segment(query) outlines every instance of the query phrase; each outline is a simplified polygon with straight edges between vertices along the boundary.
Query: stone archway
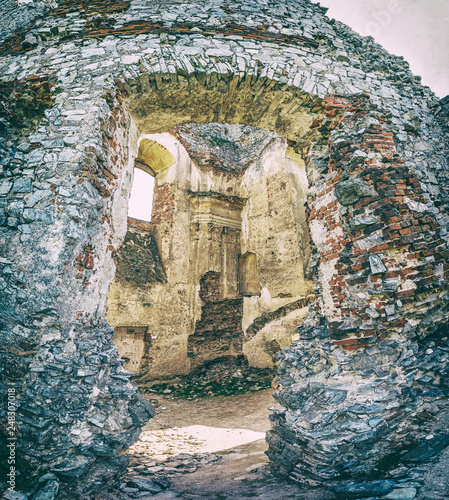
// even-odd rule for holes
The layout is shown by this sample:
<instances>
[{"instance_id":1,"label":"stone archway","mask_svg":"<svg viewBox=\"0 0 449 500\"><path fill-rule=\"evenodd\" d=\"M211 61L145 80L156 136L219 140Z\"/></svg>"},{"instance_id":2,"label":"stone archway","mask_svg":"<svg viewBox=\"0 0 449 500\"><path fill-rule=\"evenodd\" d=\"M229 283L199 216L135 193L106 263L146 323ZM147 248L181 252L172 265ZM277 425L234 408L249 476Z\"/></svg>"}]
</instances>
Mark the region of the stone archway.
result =
<instances>
[{"instance_id":1,"label":"stone archway","mask_svg":"<svg viewBox=\"0 0 449 500\"><path fill-rule=\"evenodd\" d=\"M116 28L108 21L99 34L91 24L80 34L67 29L74 43L56 39L47 41L51 66L41 63L40 47L22 56L25 66L7 56L0 62L9 79L1 89L8 94L4 113L11 121L0 128L12 136L5 150L9 163L1 187L5 199L5 278L0 292L4 306L4 373L6 382L18 388L20 451L40 471L52 470L81 496L124 467L126 460L118 454L137 438L141 424L153 413L123 370L104 317L108 288L114 276L114 257L126 233L126 200L140 135L166 132L179 123L239 123L274 131L288 140L307 165L310 188L307 214L297 206L298 219L307 215L313 246L303 237L301 253L310 252L306 274L315 279L316 298L300 331L300 340L282 353L277 397L283 408L273 416L274 428L269 437L271 459L280 471L297 480L323 481L358 474L364 477L402 459L414 464L426 437L412 425L421 412L429 408L430 427L444 409L431 404L445 402L447 296L444 282L447 276L446 214L426 152L437 152L436 141L442 136L426 104L438 106L414 80L406 65L341 27L334 29L317 6L301 4L295 25L308 36L273 34L268 28L276 16L263 9L261 31L233 26L211 30L224 38L220 48L205 48L210 33L197 37L198 27L124 22ZM288 303L256 319L247 329L248 336L257 335L266 323L291 313ZM378 57L401 69L401 83L392 81L393 73L378 73ZM14 38L0 49L17 53L24 49ZM83 61L82 73L63 66L68 60ZM187 36L191 45L171 46L175 37ZM236 40L242 41L238 55L229 49ZM301 16L316 23L311 29L301 24ZM22 112L30 101L36 105L33 113ZM24 99L14 97L14 89L20 89ZM129 33L142 36L129 42ZM279 56L279 43L288 46ZM54 56L60 48L67 58ZM256 41L240 40L242 33ZM368 88L373 98L360 93ZM327 36L336 36L336 46Z\"/></svg>"},{"instance_id":2,"label":"stone archway","mask_svg":"<svg viewBox=\"0 0 449 500\"><path fill-rule=\"evenodd\" d=\"M108 287L114 276L113 258L126 233L126 202L131 184L130 172L138 152L139 131L120 102L124 98L113 91L107 99L112 113L101 115L94 125L101 138L88 148L85 156L70 148L60 158L68 169L77 166L70 173L77 178L76 187L69 191L58 189L58 197L71 196L73 200L80 200L76 210L58 211L62 224L49 231L39 225L34 226L34 238L39 241L43 252L52 252L52 260L33 262L31 276L36 276L33 286L43 291L36 304L28 302L30 318L35 318L33 328L20 329L20 346L29 348L24 357L11 350L6 357L7 375L35 388L26 395L21 393L21 454L35 466L37 474L42 469L37 465L42 458L44 470L51 470L78 495L83 495L122 470L126 463L126 457L118 454L138 437L142 423L153 414L151 407L138 395L136 386L130 383L112 340L113 331L105 321L105 310ZM58 286L42 288L44 274ZM42 408L46 407L45 398L53 400L52 410L48 409L42 415ZM297 105L291 94L286 93L289 106ZM24 251L31 263L33 253L30 248ZM309 107L320 100L306 98ZM22 339L31 336L31 331L35 332L31 343ZM47 453L49 445L56 450L54 455ZM50 302L53 306L47 310L43 304ZM31 326L32 319L24 323Z\"/></svg>"},{"instance_id":3,"label":"stone archway","mask_svg":"<svg viewBox=\"0 0 449 500\"><path fill-rule=\"evenodd\" d=\"M386 209L402 215L402 219L409 220L415 208L426 205L420 194L412 191L416 189L414 177L409 174L400 165L400 161L395 154L394 143L389 132L383 133L381 123L385 113L369 103L369 98L365 96L349 97L335 96L323 100L311 99L315 111L313 118L307 120L308 125L295 147L303 153L308 166L309 178L316 193L309 204L309 226L316 249L311 259L311 264L317 263L320 291L316 305L311 311L304 331L307 331L306 338L318 338L317 351L313 350L309 340L306 352L298 351L298 344L292 348L293 352L302 352L302 357L315 356L318 351L321 357L320 339L332 338L332 343L327 345L341 346L351 350L364 346L376 340L371 328L366 328L363 335L358 334L362 327L369 324L370 320L360 316L361 305L357 303L357 312L351 307L342 307L338 304L347 296L342 292L344 288L347 295L351 294L351 286L356 286L374 275L379 274L376 269L369 268L369 273L356 278L355 285L349 280L342 280L340 276L346 269L341 262L342 257L351 262L355 259L371 264L369 246L361 252L354 247L354 240L363 240L368 234L362 230L367 227L376 232L376 224L367 216L362 217L361 226L348 225L355 234L355 239L345 237L341 230L346 230L345 216L349 221L353 219L351 211L345 207L357 205L356 210L366 207L376 210L383 205L379 202L384 198L375 193L376 172L384 179L395 179L395 175L404 174L410 187L402 187L400 179L398 189L403 190L402 196L407 196L410 201L406 212L402 200L392 200L399 206ZM137 126L131 122L128 130L124 127L128 111L133 114L133 97L128 108L123 86L120 94L110 96L117 101L110 101L110 105L114 106L108 122L104 122L104 133L108 143L107 147L115 164L115 177L108 178L110 187L106 184L97 186L98 193L106 200L111 199L112 203L105 213L104 221L110 224L112 231L109 241L117 241L121 236L125 219L123 209L127 193L123 186L129 186L129 179L126 173L126 168L117 169L117 166L130 164L126 157L122 154L125 150L123 140L128 134L131 142L130 148L137 154L138 148L132 145L133 138L138 138ZM324 479L341 475L342 463L337 461L330 467L325 465L323 474L316 465L311 467L302 465L305 456L309 453L322 457L325 462L329 453L335 462L334 447L320 451L314 451L313 446L323 447L312 434L307 445L312 451L300 450L294 440L286 439L284 417L280 413L276 418L276 424L269 438L270 448L269 454L274 462L282 465L292 477L297 479L310 476ZM98 254L108 241L102 230L92 238L95 244L86 244L75 261L76 273L74 277L84 290L90 291L92 284L92 276L98 290L105 290L111 279L109 264L98 259ZM83 453L79 455L79 464L74 468L60 461L53 469L68 481L87 474L94 475L104 470L105 462L100 457L106 453L106 447L101 452L106 434L101 433L101 441L87 428L83 431L83 424L77 423L72 429L72 434L86 443L84 449L90 449L89 454ZM295 400L307 397L314 403L322 397L333 397L336 393L338 398L329 400L334 404L352 408L356 394L341 388L341 381L336 382L337 389L331 386L321 389L312 391L309 396L306 390L293 379L280 377L281 386L278 396L279 401L284 405L286 412L297 412L299 408ZM395 430L384 427L383 418L379 416L378 429L369 432L367 439L371 440L375 438L377 445L361 451L365 468L361 473L370 471L387 451L381 440ZM131 398L127 408L122 406L123 418L127 419L126 412L137 415L143 420L146 411L150 415L150 410L144 408L142 400ZM390 243L385 246L374 245L376 256L379 252L386 251L396 255L395 249L409 243L400 235L396 243ZM97 322L90 331L83 325L84 336L88 339L97 338L100 331L104 343L106 327ZM384 257L392 266L408 268L415 263L401 257L394 261L392 257ZM353 122L362 121L370 125L363 130L358 138L360 146L356 148ZM109 416L99 420L96 409L91 415L86 414L88 425L101 426ZM296 105L296 95L286 94L277 94L278 103L286 99L289 110ZM90 377L94 379L103 372L97 370L80 368L77 373L81 378ZM391 332L401 333L405 319L395 317L389 326ZM376 158L370 159L363 149L372 148L380 151L382 158L389 159L386 164ZM398 298L405 299L412 297L412 293L398 283L393 293L399 293ZM113 444L119 449L124 447L123 432L120 441L115 441L115 432L111 431L107 447ZM297 457L285 465L282 456L286 449L296 451ZM273 318L287 314L291 311L288 305L273 311ZM360 454L344 441L343 449L348 446L351 448L351 462L361 460ZM138 419L131 425L126 444L133 441L135 433L131 434L131 429L138 431ZM288 135L285 120L275 122L274 130L278 124L284 134ZM345 181L339 171L347 160L349 165ZM119 369L115 373L111 372L112 380L125 380ZM367 182L359 178L364 176L366 161L371 174ZM351 358L363 364L364 357L356 351ZM255 323L248 329L253 335L260 326ZM429 231L437 229L435 223L429 218ZM388 327L382 332L379 340L382 345L382 338L387 337ZM325 371L335 363L327 361L323 365ZM310 378L314 382L316 369L312 368ZM155 92L158 102L164 102L159 92ZM371 457L376 448L376 458L369 461L366 454ZM379 408L379 412L387 411L391 413L390 407ZM351 372L351 386L354 386L354 372ZM349 430L349 434L357 436L358 431ZM294 305L304 307L308 302L302 302ZM118 389L117 395L120 399L124 393ZM269 120L262 112L260 120ZM92 347L91 340L86 340L86 346ZM109 242L109 252L116 252ZM285 364L281 364L281 375L285 370ZM366 309L370 307L370 302L364 301ZM59 339L49 340L50 345L54 342L58 343ZM167 113L164 120L173 119ZM341 455L343 461L350 452ZM119 99L125 99L123 106L119 103ZM280 446L278 444L279 436L283 436ZM329 120L326 115L334 116L334 120ZM82 325L82 316L79 316L78 323ZM290 367L286 373L295 373ZM126 388L132 394L136 389ZM404 340L405 345L409 345L410 340ZM414 301L410 299L404 303L410 302L413 306ZM331 236L327 239L323 236L327 233ZM274 108L274 113L278 114L278 108ZM141 98L134 98L139 104ZM319 320L316 315L321 316L324 320ZM330 133L330 143L326 144ZM330 347L332 353L336 347ZM109 369L115 365L109 363ZM192 106L193 112L198 108ZM396 230L394 225L390 231ZM387 272L383 268L380 273ZM93 460L98 466L92 465ZM293 465L295 472L290 470ZM390 271L396 274L400 271ZM106 465L112 471L113 467ZM321 327L314 326L322 323ZM305 97L306 103L310 99ZM435 305L430 302L429 307ZM351 176L357 179L352 181Z\"/></svg>"},{"instance_id":4,"label":"stone archway","mask_svg":"<svg viewBox=\"0 0 449 500\"><path fill-rule=\"evenodd\" d=\"M357 390L365 386L368 375L382 379L382 368L405 354L414 343L407 335L411 331L408 322L419 324L425 306L431 315L435 308L444 308L444 297L426 302L419 297L433 296L431 290L441 286L441 280L428 280L421 264L404 251L416 243L416 249L439 232L430 204L420 193L416 177L403 167L388 127L388 112L371 103L367 95L327 97L318 108L320 112L296 145L298 152L303 152L313 193L308 209L308 223L315 248L310 260L311 272L316 273L318 298L300 332L300 338L280 366L280 385L277 396L284 409L275 415L275 426L268 439L270 446L269 455L280 471L296 480L319 481L347 477L347 464L356 464L355 476L365 477L383 470L383 459L396 463L410 450L410 437L387 424L392 417L404 428L427 406L415 402L413 390L403 404L413 406L412 411L397 410L401 405L389 400L402 385L388 379L381 382L387 404L376 404L377 396L367 390L363 400ZM305 401L314 408L312 416L305 415L306 429L301 439L287 437L288 429L296 428L292 423L301 413L302 404L297 401ZM445 258L440 252L445 242L435 239L435 277ZM408 276L413 273L424 282L424 288L415 293ZM342 378L329 378L329 371L340 357ZM321 420L323 406L334 411L337 419ZM290 307L281 306L268 321L290 313ZM417 354L425 357L430 340L419 344ZM423 225L419 235L410 237L407 227ZM303 359L309 360L305 372L292 366L291 359L296 356L294 364L301 365ZM389 352L385 355L366 357L365 350L371 344L373 354ZM254 322L247 331L253 336L262 326ZM374 288L378 293L366 293L380 274L380 281ZM336 345L349 353L335 356ZM367 373L358 374L358 366L368 366ZM346 427L341 424L344 415L349 415ZM384 309L386 316L369 313ZM324 463L310 465L311 457ZM324 439L320 425L326 427L325 434L330 439ZM392 441L398 449L392 454L390 447ZM317 424L320 428L315 436L312 430ZM387 314L394 302L394 314ZM415 380L418 385L423 383L421 376ZM346 274L362 272L346 279ZM291 457L286 463L283 457L286 453ZM338 115L337 121L327 118ZM430 390L428 398L435 398Z\"/></svg>"}]
</instances>

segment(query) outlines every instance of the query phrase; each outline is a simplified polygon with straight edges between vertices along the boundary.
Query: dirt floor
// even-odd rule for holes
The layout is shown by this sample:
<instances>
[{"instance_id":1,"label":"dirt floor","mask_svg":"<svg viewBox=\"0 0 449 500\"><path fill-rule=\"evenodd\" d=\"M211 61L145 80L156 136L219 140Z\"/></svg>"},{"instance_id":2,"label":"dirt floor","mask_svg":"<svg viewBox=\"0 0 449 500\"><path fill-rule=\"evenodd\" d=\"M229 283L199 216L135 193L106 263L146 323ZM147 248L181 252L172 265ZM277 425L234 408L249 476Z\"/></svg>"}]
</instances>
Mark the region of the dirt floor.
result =
<instances>
[{"instance_id":1,"label":"dirt floor","mask_svg":"<svg viewBox=\"0 0 449 500\"><path fill-rule=\"evenodd\" d=\"M94 500L168 500L173 499L242 500L246 499L275 500L335 500L334 494L328 490L304 487L272 475L265 452L267 448L265 433L270 427L269 418L269 408L276 405L271 388L232 396L224 395L194 399L174 398L171 393L146 395L156 407L156 416L148 422L139 439L127 452L131 457L130 467L120 483L100 496L96 496ZM449 498L449 472L447 464L449 460L449 453L447 449L436 463L423 467L419 481L422 485L416 500L440 500ZM441 422L442 428L449 428L449 422ZM405 483L402 493L408 493ZM409 496L396 496L393 498L409 498Z\"/></svg>"},{"instance_id":2,"label":"dirt floor","mask_svg":"<svg viewBox=\"0 0 449 500\"><path fill-rule=\"evenodd\" d=\"M217 396L195 400L174 399L169 395L147 395L156 406L157 414L146 426L138 442L127 451L132 457L129 472L122 482L120 495L103 498L118 498L169 499L174 498L220 500L228 499L303 500L327 500L334 497L324 490L305 490L298 485L272 476L268 466L268 460L264 452L268 448L263 435L270 428L268 408L276 404L271 395L272 389L233 396Z\"/></svg>"}]
</instances>

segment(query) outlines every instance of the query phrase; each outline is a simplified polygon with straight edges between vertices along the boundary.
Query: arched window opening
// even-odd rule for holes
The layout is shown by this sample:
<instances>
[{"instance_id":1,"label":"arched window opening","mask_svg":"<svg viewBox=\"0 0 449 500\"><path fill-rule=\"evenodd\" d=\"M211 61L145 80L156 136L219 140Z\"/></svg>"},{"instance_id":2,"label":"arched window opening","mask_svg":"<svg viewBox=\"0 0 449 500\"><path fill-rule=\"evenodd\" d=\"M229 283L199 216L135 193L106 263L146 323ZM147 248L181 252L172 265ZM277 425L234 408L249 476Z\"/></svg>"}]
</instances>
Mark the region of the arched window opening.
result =
<instances>
[{"instance_id":1,"label":"arched window opening","mask_svg":"<svg viewBox=\"0 0 449 500\"><path fill-rule=\"evenodd\" d=\"M155 178L140 168L136 167L134 171L134 178L129 200L128 217L150 222L151 220L153 201L153 197L155 182Z\"/></svg>"}]
</instances>

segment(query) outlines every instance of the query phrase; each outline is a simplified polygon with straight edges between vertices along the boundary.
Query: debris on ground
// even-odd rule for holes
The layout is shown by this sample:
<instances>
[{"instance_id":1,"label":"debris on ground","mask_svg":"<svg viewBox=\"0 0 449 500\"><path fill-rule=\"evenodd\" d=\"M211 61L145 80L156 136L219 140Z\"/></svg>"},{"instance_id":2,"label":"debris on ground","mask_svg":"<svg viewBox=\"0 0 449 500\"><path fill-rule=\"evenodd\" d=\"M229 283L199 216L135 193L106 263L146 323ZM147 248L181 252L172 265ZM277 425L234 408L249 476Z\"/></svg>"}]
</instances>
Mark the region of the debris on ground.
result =
<instances>
[{"instance_id":1,"label":"debris on ground","mask_svg":"<svg viewBox=\"0 0 449 500\"><path fill-rule=\"evenodd\" d=\"M257 368L249 366L247 361L242 357L227 357L214 360L186 376L166 381L153 381L140 387L142 392L149 394L154 393L189 399L223 395L233 395L242 394L246 392L263 390L270 387L275 376L273 368Z\"/></svg>"}]
</instances>

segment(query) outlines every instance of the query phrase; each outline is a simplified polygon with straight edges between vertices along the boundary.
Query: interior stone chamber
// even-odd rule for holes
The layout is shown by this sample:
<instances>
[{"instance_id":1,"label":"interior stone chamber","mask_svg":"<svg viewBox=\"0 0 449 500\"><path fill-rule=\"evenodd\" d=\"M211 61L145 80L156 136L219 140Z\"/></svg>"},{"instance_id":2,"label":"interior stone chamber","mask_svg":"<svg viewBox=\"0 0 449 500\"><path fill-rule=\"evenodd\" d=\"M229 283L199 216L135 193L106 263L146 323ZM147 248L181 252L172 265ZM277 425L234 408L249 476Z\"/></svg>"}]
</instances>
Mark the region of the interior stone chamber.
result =
<instances>
[{"instance_id":1,"label":"interior stone chamber","mask_svg":"<svg viewBox=\"0 0 449 500\"><path fill-rule=\"evenodd\" d=\"M214 356L244 354L255 367L272 363L266 344L278 341L276 388L268 455L276 472L312 485L351 479L373 479L400 465L410 467L433 458L449 444L449 435L439 424L447 413L448 331L448 106L412 75L406 62L324 14L327 10L307 0L199 2L136 0L4 3L0 28L0 246L0 332L2 433L8 432L7 389L16 390L18 453L30 489L47 472L55 474L60 496L82 498L122 472L127 464L126 450L155 411L140 394L113 341L115 326L119 347L129 339L140 353L131 369L148 378L185 373ZM155 174L154 216L151 225L127 219L127 206L135 167ZM226 318L208 331L211 317Z\"/></svg>"}]
</instances>

